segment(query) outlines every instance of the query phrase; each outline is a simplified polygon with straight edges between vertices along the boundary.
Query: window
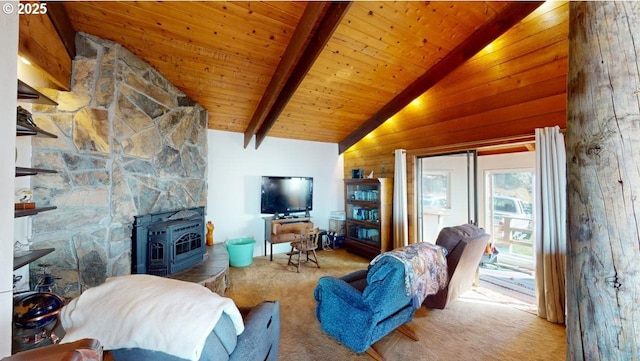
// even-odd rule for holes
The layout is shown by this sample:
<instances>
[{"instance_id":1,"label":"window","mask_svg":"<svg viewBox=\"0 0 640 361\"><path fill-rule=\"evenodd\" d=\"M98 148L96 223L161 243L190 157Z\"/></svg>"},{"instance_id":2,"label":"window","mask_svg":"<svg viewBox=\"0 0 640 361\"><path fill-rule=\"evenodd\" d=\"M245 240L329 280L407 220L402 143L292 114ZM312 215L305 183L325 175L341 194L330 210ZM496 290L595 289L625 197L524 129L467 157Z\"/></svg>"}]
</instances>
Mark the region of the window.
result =
<instances>
[{"instance_id":1,"label":"window","mask_svg":"<svg viewBox=\"0 0 640 361\"><path fill-rule=\"evenodd\" d=\"M422 178L422 204L424 209L449 209L450 205L449 198L450 200L449 191L450 187L449 182L450 177L448 172L443 172L427 171Z\"/></svg>"}]
</instances>

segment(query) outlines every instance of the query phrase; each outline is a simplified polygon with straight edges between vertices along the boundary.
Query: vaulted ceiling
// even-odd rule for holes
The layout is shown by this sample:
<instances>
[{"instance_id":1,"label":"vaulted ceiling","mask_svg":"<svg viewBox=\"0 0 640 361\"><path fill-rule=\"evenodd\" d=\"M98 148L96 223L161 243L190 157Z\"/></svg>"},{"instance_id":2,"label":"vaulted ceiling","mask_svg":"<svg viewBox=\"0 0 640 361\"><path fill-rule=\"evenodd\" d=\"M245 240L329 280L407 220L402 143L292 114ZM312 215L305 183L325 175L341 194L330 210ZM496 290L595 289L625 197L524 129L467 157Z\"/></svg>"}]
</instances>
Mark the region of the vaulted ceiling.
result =
<instances>
[{"instance_id":1,"label":"vaulted ceiling","mask_svg":"<svg viewBox=\"0 0 640 361\"><path fill-rule=\"evenodd\" d=\"M65 32L60 20L68 18L72 31L81 31L120 43L161 72L165 77L209 112L208 128L245 133L245 147L256 136L256 148L268 136L338 143L342 152L395 114L537 8L540 2L403 2L178 2L74 2L52 7L50 17L61 38Z\"/></svg>"}]
</instances>

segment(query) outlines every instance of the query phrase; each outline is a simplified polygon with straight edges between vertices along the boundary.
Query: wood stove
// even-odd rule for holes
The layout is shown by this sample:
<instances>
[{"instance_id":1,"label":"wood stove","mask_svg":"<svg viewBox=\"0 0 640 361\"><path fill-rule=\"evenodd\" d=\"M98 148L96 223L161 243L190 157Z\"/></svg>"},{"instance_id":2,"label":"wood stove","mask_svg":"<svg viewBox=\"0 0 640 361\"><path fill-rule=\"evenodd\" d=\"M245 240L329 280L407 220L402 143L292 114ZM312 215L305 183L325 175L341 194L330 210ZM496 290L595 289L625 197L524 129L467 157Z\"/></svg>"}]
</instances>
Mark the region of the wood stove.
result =
<instances>
[{"instance_id":1,"label":"wood stove","mask_svg":"<svg viewBox=\"0 0 640 361\"><path fill-rule=\"evenodd\" d=\"M165 276L187 269L203 261L205 253L205 242L204 231L205 227L204 214L204 207L198 207L184 210L152 214L135 217L132 241L132 274L149 274Z\"/></svg>"}]
</instances>

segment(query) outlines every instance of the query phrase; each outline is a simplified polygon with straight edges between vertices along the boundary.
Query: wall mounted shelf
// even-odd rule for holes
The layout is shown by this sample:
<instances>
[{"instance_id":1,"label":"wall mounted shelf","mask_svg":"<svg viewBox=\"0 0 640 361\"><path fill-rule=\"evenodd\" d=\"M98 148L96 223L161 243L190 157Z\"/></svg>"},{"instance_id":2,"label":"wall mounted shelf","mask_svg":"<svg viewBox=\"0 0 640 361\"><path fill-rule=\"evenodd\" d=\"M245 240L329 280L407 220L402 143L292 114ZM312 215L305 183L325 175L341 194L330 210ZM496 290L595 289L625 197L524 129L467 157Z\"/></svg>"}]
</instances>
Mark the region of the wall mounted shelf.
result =
<instances>
[{"instance_id":1,"label":"wall mounted shelf","mask_svg":"<svg viewBox=\"0 0 640 361\"><path fill-rule=\"evenodd\" d=\"M47 173L54 174L58 172L54 170L36 168L16 167L15 168L15 175L16 177L25 176L31 176L43 173Z\"/></svg>"},{"instance_id":2,"label":"wall mounted shelf","mask_svg":"<svg viewBox=\"0 0 640 361\"><path fill-rule=\"evenodd\" d=\"M53 105L57 106L59 104L35 89L18 79L18 100L24 102L28 102L49 105Z\"/></svg>"},{"instance_id":3,"label":"wall mounted shelf","mask_svg":"<svg viewBox=\"0 0 640 361\"><path fill-rule=\"evenodd\" d=\"M19 256L14 256L13 265L13 271L24 266L50 253L54 251L54 248L45 248L41 249L25 251L26 254Z\"/></svg>"},{"instance_id":4,"label":"wall mounted shelf","mask_svg":"<svg viewBox=\"0 0 640 361\"><path fill-rule=\"evenodd\" d=\"M40 136L53 138L57 138L57 135L48 132L38 127L35 127L25 123L21 122L17 122L16 127L16 134L19 136Z\"/></svg>"},{"instance_id":5,"label":"wall mounted shelf","mask_svg":"<svg viewBox=\"0 0 640 361\"><path fill-rule=\"evenodd\" d=\"M39 213L51 210L57 209L57 207L53 206L49 206L45 207L39 207L31 209L17 210L15 210L14 218L17 218L27 216L35 215Z\"/></svg>"},{"instance_id":6,"label":"wall mounted shelf","mask_svg":"<svg viewBox=\"0 0 640 361\"><path fill-rule=\"evenodd\" d=\"M17 82L18 91L17 97L19 101L33 103L58 106L58 103L54 101L32 87L18 79ZM41 136L53 138L57 138L57 136L38 127L25 122L17 121L16 132L17 136Z\"/></svg>"}]
</instances>

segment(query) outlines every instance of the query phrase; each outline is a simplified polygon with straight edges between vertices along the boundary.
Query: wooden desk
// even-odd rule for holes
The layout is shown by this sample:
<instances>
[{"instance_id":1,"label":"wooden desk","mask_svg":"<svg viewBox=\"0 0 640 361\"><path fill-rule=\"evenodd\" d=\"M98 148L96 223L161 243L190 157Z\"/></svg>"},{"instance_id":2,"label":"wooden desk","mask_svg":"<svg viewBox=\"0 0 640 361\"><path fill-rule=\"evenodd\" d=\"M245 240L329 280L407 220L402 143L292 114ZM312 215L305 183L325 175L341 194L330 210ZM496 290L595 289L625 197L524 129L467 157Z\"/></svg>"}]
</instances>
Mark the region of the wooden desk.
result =
<instances>
[{"instance_id":1,"label":"wooden desk","mask_svg":"<svg viewBox=\"0 0 640 361\"><path fill-rule=\"evenodd\" d=\"M265 223L264 254L267 255L267 242L270 242L270 259L272 262L273 256L273 244L284 243L295 241L300 234L309 229L313 229L313 223L311 222L311 218L307 217L291 218L282 218L276 219L273 217L264 217Z\"/></svg>"}]
</instances>

